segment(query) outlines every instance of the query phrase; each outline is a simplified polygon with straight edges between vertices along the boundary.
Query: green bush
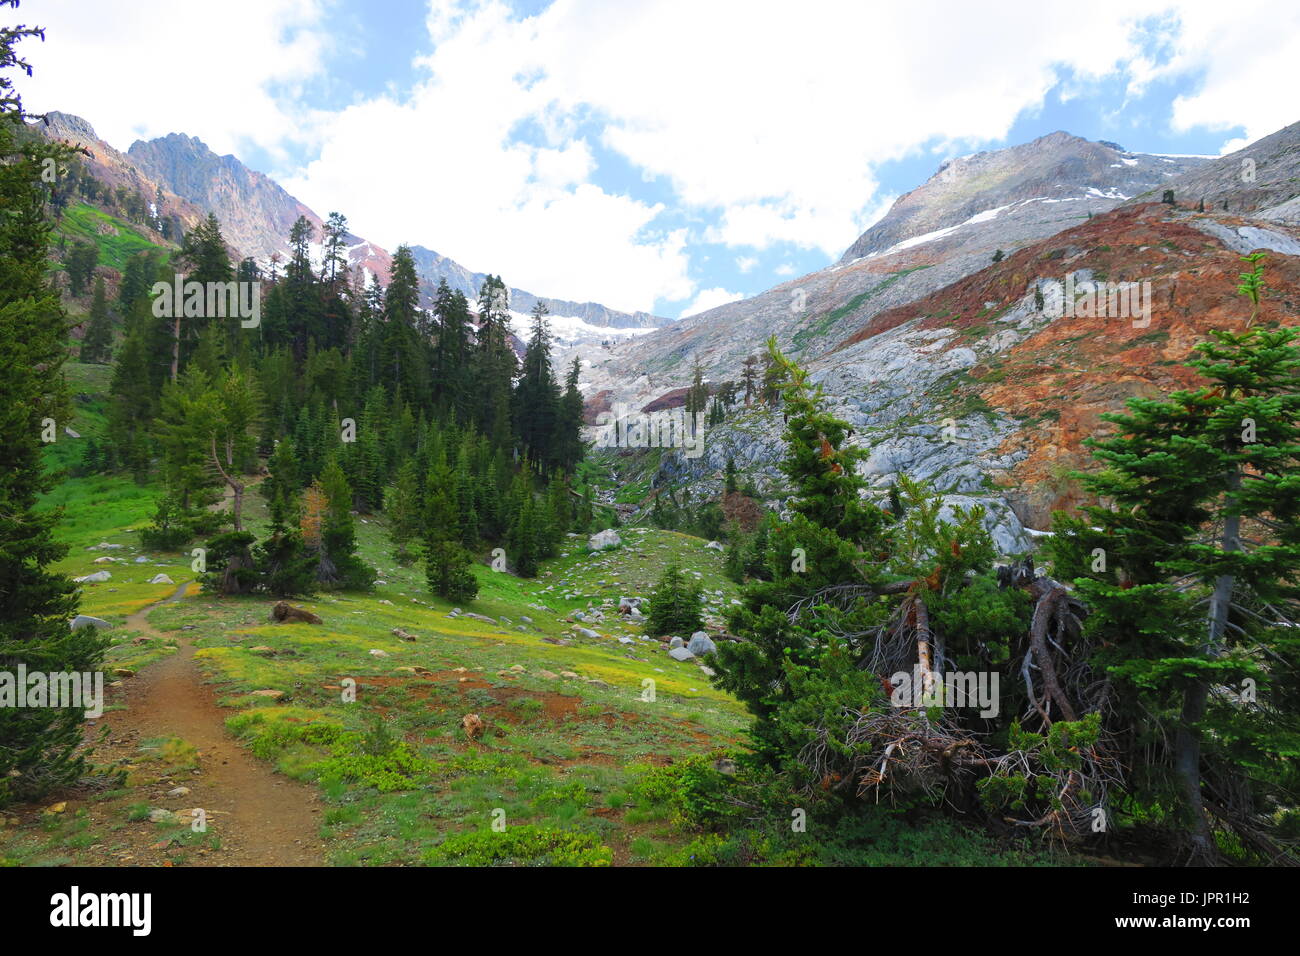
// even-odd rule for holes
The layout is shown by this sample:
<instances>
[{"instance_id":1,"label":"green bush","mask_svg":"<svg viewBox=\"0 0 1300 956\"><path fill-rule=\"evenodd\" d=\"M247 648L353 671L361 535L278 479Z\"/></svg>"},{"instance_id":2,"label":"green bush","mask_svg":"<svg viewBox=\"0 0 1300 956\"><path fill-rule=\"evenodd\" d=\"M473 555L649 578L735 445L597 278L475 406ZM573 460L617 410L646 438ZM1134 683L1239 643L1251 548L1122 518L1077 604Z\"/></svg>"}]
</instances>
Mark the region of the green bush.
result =
<instances>
[{"instance_id":1,"label":"green bush","mask_svg":"<svg viewBox=\"0 0 1300 956\"><path fill-rule=\"evenodd\" d=\"M612 865L613 853L592 834L520 824L500 832L485 830L456 834L426 852L425 861L433 865L482 866L503 865L599 867Z\"/></svg>"}]
</instances>

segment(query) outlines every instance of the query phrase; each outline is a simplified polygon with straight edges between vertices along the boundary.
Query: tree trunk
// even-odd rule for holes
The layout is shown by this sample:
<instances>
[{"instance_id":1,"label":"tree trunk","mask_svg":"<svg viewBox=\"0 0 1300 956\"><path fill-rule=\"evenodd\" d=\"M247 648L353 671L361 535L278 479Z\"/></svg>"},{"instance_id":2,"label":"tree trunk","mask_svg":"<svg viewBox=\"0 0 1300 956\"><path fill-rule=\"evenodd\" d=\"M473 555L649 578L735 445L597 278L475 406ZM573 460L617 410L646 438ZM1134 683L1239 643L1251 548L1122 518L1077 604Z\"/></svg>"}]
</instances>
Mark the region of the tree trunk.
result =
<instances>
[{"instance_id":1,"label":"tree trunk","mask_svg":"<svg viewBox=\"0 0 1300 956\"><path fill-rule=\"evenodd\" d=\"M179 313L175 318L173 336L173 348L170 372L173 384L177 382L178 378L178 374L180 343L180 333L181 319Z\"/></svg>"},{"instance_id":2,"label":"tree trunk","mask_svg":"<svg viewBox=\"0 0 1300 956\"><path fill-rule=\"evenodd\" d=\"M1206 715L1210 687L1207 679L1199 679L1187 688L1184 694L1180 725L1175 738L1175 766L1180 779L1191 831L1192 863L1210 863L1217 856L1214 842L1205 810L1201 784L1200 762L1201 746L1200 731L1196 726ZM1235 585L1235 575L1225 574L1217 577L1211 601L1207 638L1202 650L1203 656L1212 660L1220 656L1231 601ZM1240 518L1236 496L1241 484L1240 470L1235 467L1229 478L1221 546L1225 554L1240 551Z\"/></svg>"},{"instance_id":3,"label":"tree trunk","mask_svg":"<svg viewBox=\"0 0 1300 956\"><path fill-rule=\"evenodd\" d=\"M242 502L245 485L222 468L220 455L217 447L215 434L211 440L211 451L213 463L223 479L232 490L233 496L232 506L233 510L233 525L236 532L242 531L241 519L242 511Z\"/></svg>"}]
</instances>

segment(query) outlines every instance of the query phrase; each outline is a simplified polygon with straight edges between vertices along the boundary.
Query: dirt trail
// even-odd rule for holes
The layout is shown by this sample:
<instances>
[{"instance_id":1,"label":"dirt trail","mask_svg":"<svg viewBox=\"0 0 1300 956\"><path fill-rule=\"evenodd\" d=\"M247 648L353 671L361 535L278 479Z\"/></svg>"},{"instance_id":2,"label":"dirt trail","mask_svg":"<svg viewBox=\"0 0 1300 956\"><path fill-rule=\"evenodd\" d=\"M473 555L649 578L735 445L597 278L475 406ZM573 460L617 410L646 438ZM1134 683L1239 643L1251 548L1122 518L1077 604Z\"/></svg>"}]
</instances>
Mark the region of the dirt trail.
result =
<instances>
[{"instance_id":1,"label":"dirt trail","mask_svg":"<svg viewBox=\"0 0 1300 956\"><path fill-rule=\"evenodd\" d=\"M324 865L324 850L319 836L320 804L315 789L275 773L268 764L256 760L232 739L223 723L232 712L217 705L214 689L203 681L190 641L182 635L178 650L127 680L114 700L128 709L110 711L102 719L116 742L135 744L156 737L180 737L198 749L200 773L182 781L191 794L165 802L168 809L203 807L208 816L208 832L221 838L221 851L192 861L200 865L301 866ZM127 627L153 637L166 637L146 621L149 612L160 605L182 600L188 585L181 585L173 595L128 617Z\"/></svg>"}]
</instances>

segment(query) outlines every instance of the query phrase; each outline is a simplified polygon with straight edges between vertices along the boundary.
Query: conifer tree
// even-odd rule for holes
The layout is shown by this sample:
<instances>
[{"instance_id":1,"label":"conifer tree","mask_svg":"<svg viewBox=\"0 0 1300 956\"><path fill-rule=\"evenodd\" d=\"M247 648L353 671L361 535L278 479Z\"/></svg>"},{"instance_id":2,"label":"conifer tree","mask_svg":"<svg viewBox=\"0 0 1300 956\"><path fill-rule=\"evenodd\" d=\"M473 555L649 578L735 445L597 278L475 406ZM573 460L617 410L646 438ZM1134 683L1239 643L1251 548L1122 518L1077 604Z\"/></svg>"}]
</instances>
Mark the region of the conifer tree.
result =
<instances>
[{"instance_id":1,"label":"conifer tree","mask_svg":"<svg viewBox=\"0 0 1300 956\"><path fill-rule=\"evenodd\" d=\"M414 462L408 460L399 469L391 494L386 497L385 512L389 521L390 535L396 548L396 557L399 562L405 564L411 561L410 543L418 538L421 531L418 476Z\"/></svg>"},{"instance_id":2,"label":"conifer tree","mask_svg":"<svg viewBox=\"0 0 1300 956\"><path fill-rule=\"evenodd\" d=\"M679 565L674 562L666 567L648 602L647 629L650 634L686 637L702 627L701 585L687 583Z\"/></svg>"},{"instance_id":3,"label":"conifer tree","mask_svg":"<svg viewBox=\"0 0 1300 956\"><path fill-rule=\"evenodd\" d=\"M545 472L558 463L558 451L555 447L560 399L551 364L549 335L546 325L547 307L538 300L532 311L532 331L522 364L522 372L514 394L515 420L520 449Z\"/></svg>"},{"instance_id":4,"label":"conifer tree","mask_svg":"<svg viewBox=\"0 0 1300 956\"><path fill-rule=\"evenodd\" d=\"M268 537L256 547L255 552L262 587L274 597L287 597L311 594L316 588L317 556L309 551L299 524L302 517L299 496L300 483L292 440L285 438L278 443L268 463L268 474L259 489L268 503L270 525Z\"/></svg>"},{"instance_id":5,"label":"conifer tree","mask_svg":"<svg viewBox=\"0 0 1300 956\"><path fill-rule=\"evenodd\" d=\"M111 336L111 327L105 285L102 277L96 277L87 326L80 350L80 359L83 363L94 364L107 364L110 358Z\"/></svg>"},{"instance_id":6,"label":"conifer tree","mask_svg":"<svg viewBox=\"0 0 1300 956\"><path fill-rule=\"evenodd\" d=\"M564 393L560 401L557 442L559 451L557 457L560 468L571 472L583 458L585 450L581 432L584 422L584 402L579 386L579 379L581 371L581 359L576 355L566 376Z\"/></svg>"},{"instance_id":7,"label":"conifer tree","mask_svg":"<svg viewBox=\"0 0 1300 956\"><path fill-rule=\"evenodd\" d=\"M349 590L370 590L377 574L356 555L355 526L351 515L352 492L337 458L331 457L322 473L320 484L327 502L322 518L320 537L321 544L316 578L324 585Z\"/></svg>"},{"instance_id":8,"label":"conifer tree","mask_svg":"<svg viewBox=\"0 0 1300 956\"><path fill-rule=\"evenodd\" d=\"M92 277L99 258L99 247L92 241L79 240L74 242L66 257L64 265L69 281L70 293L76 297L83 296Z\"/></svg>"},{"instance_id":9,"label":"conifer tree","mask_svg":"<svg viewBox=\"0 0 1300 956\"><path fill-rule=\"evenodd\" d=\"M36 508L39 496L53 484L42 463L42 421L50 417L60 424L67 421L69 406L62 377L66 320L57 294L47 282L49 227L41 173L45 159L65 164L71 155L67 148L32 143L20 149L17 142L26 116L8 73L12 68L31 73L15 46L22 39L44 33L21 25L0 27L0 220L0 392L0 566L0 670L12 672L20 664L39 671L92 672L99 667L105 643L91 627L71 631L68 624L78 609L75 585L51 567L68 552L53 536L57 513ZM85 708L0 707L0 807L16 800L36 799L84 774L85 763L78 754Z\"/></svg>"},{"instance_id":10,"label":"conifer tree","mask_svg":"<svg viewBox=\"0 0 1300 956\"><path fill-rule=\"evenodd\" d=\"M1133 784L1158 800L1173 798L1195 862L1210 862L1218 855L1208 814L1250 840L1259 812L1298 779L1286 756L1300 747L1300 641L1294 635L1300 602L1300 429L1299 351L1295 330L1255 325L1263 284L1262 254L1253 254L1240 288L1255 310L1242 331L1214 331L1190 362L1207 384L1160 399L1130 399L1127 413L1102 416L1119 428L1114 437L1087 441L1106 468L1098 474L1078 476L1088 490L1110 505L1089 507L1085 519L1059 519L1052 551L1060 571L1072 573L1093 611L1088 627L1104 641L1099 660L1128 692L1118 695L1126 717L1156 752L1172 738L1172 780L1157 773Z\"/></svg>"},{"instance_id":11,"label":"conifer tree","mask_svg":"<svg viewBox=\"0 0 1300 956\"><path fill-rule=\"evenodd\" d=\"M508 290L500 277L488 275L480 289L479 302L479 325L474 356L474 382L479 430L498 448L508 448L512 430L510 417L513 382L518 363L508 341L509 331Z\"/></svg>"}]
</instances>

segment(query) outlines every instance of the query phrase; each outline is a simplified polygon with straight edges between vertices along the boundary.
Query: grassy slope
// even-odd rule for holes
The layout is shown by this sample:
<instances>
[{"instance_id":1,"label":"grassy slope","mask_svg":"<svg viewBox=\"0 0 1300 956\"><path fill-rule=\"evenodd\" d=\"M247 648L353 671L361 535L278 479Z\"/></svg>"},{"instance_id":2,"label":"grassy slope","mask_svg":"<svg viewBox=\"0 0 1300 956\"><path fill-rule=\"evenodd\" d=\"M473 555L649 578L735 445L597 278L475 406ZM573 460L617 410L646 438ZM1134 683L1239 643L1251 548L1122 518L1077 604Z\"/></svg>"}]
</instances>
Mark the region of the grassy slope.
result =
<instances>
[{"instance_id":1,"label":"grassy slope","mask_svg":"<svg viewBox=\"0 0 1300 956\"><path fill-rule=\"evenodd\" d=\"M56 235L66 240L69 245L75 241L94 241L99 249L99 265L107 266L121 272L130 257L141 251L160 247L132 225L85 202L67 208L56 229Z\"/></svg>"},{"instance_id":2,"label":"grassy slope","mask_svg":"<svg viewBox=\"0 0 1300 956\"><path fill-rule=\"evenodd\" d=\"M697 539L665 532L629 533L635 544L602 556L586 556L582 540L567 539L564 555L546 564L540 578L529 582L479 566L480 597L464 609L512 623L495 625L447 615L452 606L426 592L419 567L400 568L387 555L386 536L375 521L357 522L362 554L381 570L382 584L370 595L328 595L303 603L325 619L324 627L265 624L266 601L214 600L211 607L219 628L202 627L200 659L216 678L228 682L226 703L243 708L266 702L247 693L260 689L282 690L286 696L253 719L237 717L230 723L289 775L321 779L331 804L324 826L337 864L418 862L428 848L456 830L486 830L498 808L510 824L530 823L592 832L626 862L636 839L645 859L683 839L668 823L629 825L622 810L638 767L738 742L745 717L738 704L713 689L697 665L674 662L634 626L623 627L610 607L598 640L581 639L563 617L571 610L630 593L644 593L670 558L700 571L706 587L734 593L720 573L720 557ZM423 764L409 789L385 794L338 773L327 746L314 745L297 731L314 721L400 740ZM469 741L460 720L475 712L488 724L481 740ZM355 704L341 701L345 677L359 685ZM397 626L418 637L415 643L402 642L390 632ZM155 626L167 627L174 610L152 615ZM583 597L558 598L568 580ZM643 699L646 680L654 680L654 702ZM534 626L516 630L526 614ZM619 644L618 636L632 636L633 645Z\"/></svg>"}]
</instances>

